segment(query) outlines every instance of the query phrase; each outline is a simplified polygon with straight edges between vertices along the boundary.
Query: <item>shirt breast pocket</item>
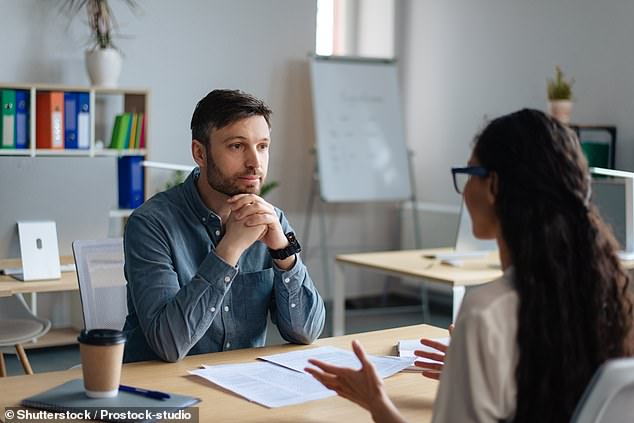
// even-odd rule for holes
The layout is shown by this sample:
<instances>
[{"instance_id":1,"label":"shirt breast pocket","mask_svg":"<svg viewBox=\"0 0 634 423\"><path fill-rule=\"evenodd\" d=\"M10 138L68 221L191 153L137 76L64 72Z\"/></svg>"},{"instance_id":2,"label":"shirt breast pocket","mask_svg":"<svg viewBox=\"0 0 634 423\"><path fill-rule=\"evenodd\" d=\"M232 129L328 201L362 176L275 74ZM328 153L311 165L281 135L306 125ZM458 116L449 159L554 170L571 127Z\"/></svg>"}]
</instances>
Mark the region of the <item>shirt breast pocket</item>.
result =
<instances>
[{"instance_id":1,"label":"shirt breast pocket","mask_svg":"<svg viewBox=\"0 0 634 423\"><path fill-rule=\"evenodd\" d=\"M273 269L269 268L261 271L240 273L232 285L232 301L235 305L239 304L243 311L245 317L249 324L260 323L266 327L266 318L273 291Z\"/></svg>"}]
</instances>

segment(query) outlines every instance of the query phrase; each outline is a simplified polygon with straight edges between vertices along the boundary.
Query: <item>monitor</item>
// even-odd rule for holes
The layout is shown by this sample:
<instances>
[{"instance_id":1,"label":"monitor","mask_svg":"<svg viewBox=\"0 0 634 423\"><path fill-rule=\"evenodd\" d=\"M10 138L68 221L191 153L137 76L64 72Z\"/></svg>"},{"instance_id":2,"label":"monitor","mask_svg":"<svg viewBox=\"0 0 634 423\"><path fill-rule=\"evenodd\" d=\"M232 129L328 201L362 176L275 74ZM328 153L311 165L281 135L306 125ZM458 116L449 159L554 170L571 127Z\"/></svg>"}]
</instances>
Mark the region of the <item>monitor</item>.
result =
<instances>
[{"instance_id":1,"label":"monitor","mask_svg":"<svg viewBox=\"0 0 634 423\"><path fill-rule=\"evenodd\" d=\"M591 184L592 192L592 202L598 209L604 221L611 226L613 232L620 245L619 257L624 260L634 260L634 173L619 170L590 167L591 175L596 175L600 177L594 177Z\"/></svg>"}]
</instances>

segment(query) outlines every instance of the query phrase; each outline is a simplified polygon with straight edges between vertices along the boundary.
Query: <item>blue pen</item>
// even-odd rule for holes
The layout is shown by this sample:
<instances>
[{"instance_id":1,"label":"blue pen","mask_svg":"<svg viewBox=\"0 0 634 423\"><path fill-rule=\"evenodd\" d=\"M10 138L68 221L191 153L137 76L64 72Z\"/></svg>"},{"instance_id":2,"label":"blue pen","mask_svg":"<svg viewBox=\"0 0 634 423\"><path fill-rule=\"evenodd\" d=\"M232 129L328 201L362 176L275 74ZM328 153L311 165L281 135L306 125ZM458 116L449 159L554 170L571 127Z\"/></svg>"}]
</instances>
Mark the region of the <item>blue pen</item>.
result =
<instances>
[{"instance_id":1,"label":"blue pen","mask_svg":"<svg viewBox=\"0 0 634 423\"><path fill-rule=\"evenodd\" d=\"M120 385L119 388L120 391L128 392L140 395L151 398L157 399L161 399L161 400L170 398L169 394L158 391L148 390L140 388L132 387L133 386Z\"/></svg>"}]
</instances>

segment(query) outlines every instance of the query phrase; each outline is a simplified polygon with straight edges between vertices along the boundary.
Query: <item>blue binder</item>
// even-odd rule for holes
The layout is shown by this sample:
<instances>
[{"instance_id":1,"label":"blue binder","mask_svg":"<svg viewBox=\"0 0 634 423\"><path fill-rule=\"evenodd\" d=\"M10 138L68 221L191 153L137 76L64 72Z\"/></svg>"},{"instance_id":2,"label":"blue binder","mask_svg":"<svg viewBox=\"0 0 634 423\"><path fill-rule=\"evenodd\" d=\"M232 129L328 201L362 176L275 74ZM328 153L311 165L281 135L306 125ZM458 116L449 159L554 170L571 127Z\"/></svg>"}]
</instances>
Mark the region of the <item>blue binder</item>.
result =
<instances>
[{"instance_id":1,"label":"blue binder","mask_svg":"<svg viewBox=\"0 0 634 423\"><path fill-rule=\"evenodd\" d=\"M83 149L88 149L90 146L90 108L89 93L85 92L77 93L78 101L78 124L77 128L78 148Z\"/></svg>"},{"instance_id":2,"label":"blue binder","mask_svg":"<svg viewBox=\"0 0 634 423\"><path fill-rule=\"evenodd\" d=\"M78 134L77 130L78 126L78 97L77 93L71 92L64 92L64 148L69 149L78 149Z\"/></svg>"},{"instance_id":3,"label":"blue binder","mask_svg":"<svg viewBox=\"0 0 634 423\"><path fill-rule=\"evenodd\" d=\"M24 149L29 148L29 95L29 91L23 90L16 90L16 118L15 131L16 149Z\"/></svg>"},{"instance_id":4,"label":"blue binder","mask_svg":"<svg viewBox=\"0 0 634 423\"><path fill-rule=\"evenodd\" d=\"M141 205L144 200L144 173L141 163L145 158L142 156L123 156L118 159L118 190L119 208L126 209L133 209Z\"/></svg>"}]
</instances>

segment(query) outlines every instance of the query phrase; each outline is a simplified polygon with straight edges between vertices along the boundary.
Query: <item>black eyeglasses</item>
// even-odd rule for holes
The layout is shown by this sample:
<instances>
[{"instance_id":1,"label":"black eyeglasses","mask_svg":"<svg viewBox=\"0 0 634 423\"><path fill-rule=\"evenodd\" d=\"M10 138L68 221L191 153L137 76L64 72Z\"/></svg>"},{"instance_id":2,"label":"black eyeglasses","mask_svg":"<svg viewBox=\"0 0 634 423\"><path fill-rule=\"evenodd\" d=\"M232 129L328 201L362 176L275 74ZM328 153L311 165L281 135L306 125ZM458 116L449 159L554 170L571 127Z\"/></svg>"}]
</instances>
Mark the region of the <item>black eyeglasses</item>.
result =
<instances>
[{"instance_id":1,"label":"black eyeglasses","mask_svg":"<svg viewBox=\"0 0 634 423\"><path fill-rule=\"evenodd\" d=\"M462 194L465 186L470 177L473 176L485 177L489 175L489 171L487 168L480 166L468 166L466 167L452 167L451 170L453 178L454 188L458 194Z\"/></svg>"}]
</instances>

